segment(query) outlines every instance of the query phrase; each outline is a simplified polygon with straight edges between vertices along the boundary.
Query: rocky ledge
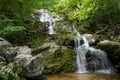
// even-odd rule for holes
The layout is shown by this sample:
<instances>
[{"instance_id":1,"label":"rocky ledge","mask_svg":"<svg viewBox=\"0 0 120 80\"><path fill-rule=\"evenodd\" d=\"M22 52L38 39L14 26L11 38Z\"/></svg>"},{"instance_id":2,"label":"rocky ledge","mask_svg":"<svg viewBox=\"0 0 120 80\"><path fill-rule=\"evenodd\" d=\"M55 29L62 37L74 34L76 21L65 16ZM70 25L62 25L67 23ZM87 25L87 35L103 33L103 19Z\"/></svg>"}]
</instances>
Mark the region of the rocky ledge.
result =
<instances>
[{"instance_id":1,"label":"rocky ledge","mask_svg":"<svg viewBox=\"0 0 120 80\"><path fill-rule=\"evenodd\" d=\"M32 50L27 46L24 46L14 47L7 41L2 38L0 38L0 63L1 61L0 68L0 76L1 76L0 78L6 80L10 79L9 78L9 76L5 73L8 71L2 69L5 69L2 67L10 65L12 66L12 70L13 72L18 74L18 75L30 80L34 78L34 79L39 76L41 76L43 71L42 58L41 54L35 55L37 56L32 56L31 53Z\"/></svg>"}]
</instances>

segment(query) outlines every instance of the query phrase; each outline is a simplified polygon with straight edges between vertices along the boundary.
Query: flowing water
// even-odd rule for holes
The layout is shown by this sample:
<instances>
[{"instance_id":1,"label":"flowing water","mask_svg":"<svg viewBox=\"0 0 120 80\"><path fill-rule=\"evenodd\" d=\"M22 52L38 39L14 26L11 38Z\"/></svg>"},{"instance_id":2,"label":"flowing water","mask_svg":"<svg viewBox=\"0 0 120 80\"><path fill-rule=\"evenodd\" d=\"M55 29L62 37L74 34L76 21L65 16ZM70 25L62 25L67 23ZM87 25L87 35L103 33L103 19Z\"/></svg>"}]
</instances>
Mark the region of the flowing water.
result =
<instances>
[{"instance_id":1,"label":"flowing water","mask_svg":"<svg viewBox=\"0 0 120 80\"><path fill-rule=\"evenodd\" d=\"M55 33L53 27L54 29L56 19L52 17L54 16L50 15L48 11L44 9L39 9L41 10L36 10L35 13L39 14L37 15L33 15L32 14L33 18L37 17L39 21L43 22L47 22L49 23L45 26L48 28L48 34L54 34Z\"/></svg>"},{"instance_id":2,"label":"flowing water","mask_svg":"<svg viewBox=\"0 0 120 80\"><path fill-rule=\"evenodd\" d=\"M46 79L47 80L120 80L120 74L115 74L115 69L110 62L107 57L106 53L103 51L102 50L93 48L89 46L89 42L87 41L86 37L83 36L78 33L74 26L73 27L74 30L77 34L74 39L75 45L75 51L77 55L76 56L77 69L76 73L65 73L57 74L49 75L45 75Z\"/></svg>"},{"instance_id":3,"label":"flowing water","mask_svg":"<svg viewBox=\"0 0 120 80\"><path fill-rule=\"evenodd\" d=\"M99 49L92 48L89 46L89 42L87 41L86 37L83 37L85 36L79 34L79 33L76 29L74 25L73 24L73 28L74 30L77 34L74 39L75 45L75 51L77 55L76 55L77 71L75 72L80 73L95 72L106 73L110 74L115 72L115 69L110 62L107 57L106 53L103 51Z\"/></svg>"}]
</instances>

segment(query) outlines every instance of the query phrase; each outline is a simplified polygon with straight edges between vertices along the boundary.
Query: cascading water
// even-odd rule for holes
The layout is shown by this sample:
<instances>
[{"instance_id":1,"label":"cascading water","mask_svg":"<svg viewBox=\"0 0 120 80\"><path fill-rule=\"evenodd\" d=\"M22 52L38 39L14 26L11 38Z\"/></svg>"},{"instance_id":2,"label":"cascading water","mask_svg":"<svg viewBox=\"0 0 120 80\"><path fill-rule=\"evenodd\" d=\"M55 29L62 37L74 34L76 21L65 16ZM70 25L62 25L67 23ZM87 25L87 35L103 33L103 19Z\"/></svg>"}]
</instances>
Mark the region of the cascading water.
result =
<instances>
[{"instance_id":1,"label":"cascading water","mask_svg":"<svg viewBox=\"0 0 120 80\"><path fill-rule=\"evenodd\" d=\"M48 28L48 34L54 34L55 33L53 28L55 25L56 18L55 20L52 16L52 15L49 14L47 10L43 9L39 10L34 11L40 15L36 16L39 18L39 21L43 22L47 22L49 23L45 26ZM33 16L32 14L33 18L35 18L34 14Z\"/></svg>"},{"instance_id":2,"label":"cascading water","mask_svg":"<svg viewBox=\"0 0 120 80\"><path fill-rule=\"evenodd\" d=\"M75 45L75 51L77 55L76 56L77 69L77 73L85 73L90 71L95 72L110 73L114 73L115 71L115 69L110 62L107 57L106 53L103 51L99 49L92 48L89 46L89 42L87 41L86 37L83 36L79 34L79 33L76 29L74 25L73 24L73 29L77 34L74 39Z\"/></svg>"},{"instance_id":3,"label":"cascading water","mask_svg":"<svg viewBox=\"0 0 120 80\"><path fill-rule=\"evenodd\" d=\"M75 45L75 51L77 55L76 57L77 67L78 68L77 72L79 73L83 73L87 72L86 66L87 64L86 63L86 59L85 55L87 50L86 48L90 46L89 45L85 37L82 39L87 43L81 44L81 42L80 41L82 37L81 36L77 31L75 27L74 26L73 24L73 28L74 30L77 34L74 39Z\"/></svg>"}]
</instances>

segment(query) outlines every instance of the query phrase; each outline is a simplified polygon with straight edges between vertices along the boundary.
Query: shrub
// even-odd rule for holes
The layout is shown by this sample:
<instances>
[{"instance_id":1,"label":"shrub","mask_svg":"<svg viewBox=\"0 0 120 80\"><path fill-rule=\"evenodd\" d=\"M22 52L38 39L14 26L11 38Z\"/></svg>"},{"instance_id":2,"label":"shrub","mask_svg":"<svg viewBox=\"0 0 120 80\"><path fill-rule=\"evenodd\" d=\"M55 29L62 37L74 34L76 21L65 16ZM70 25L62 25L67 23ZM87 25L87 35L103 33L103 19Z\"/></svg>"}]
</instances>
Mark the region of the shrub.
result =
<instances>
[{"instance_id":1,"label":"shrub","mask_svg":"<svg viewBox=\"0 0 120 80\"><path fill-rule=\"evenodd\" d=\"M5 38L12 43L16 43L20 44L24 42L26 34L26 30L25 32L26 28L23 26L8 26L4 28L5 29L0 30L0 36Z\"/></svg>"}]
</instances>

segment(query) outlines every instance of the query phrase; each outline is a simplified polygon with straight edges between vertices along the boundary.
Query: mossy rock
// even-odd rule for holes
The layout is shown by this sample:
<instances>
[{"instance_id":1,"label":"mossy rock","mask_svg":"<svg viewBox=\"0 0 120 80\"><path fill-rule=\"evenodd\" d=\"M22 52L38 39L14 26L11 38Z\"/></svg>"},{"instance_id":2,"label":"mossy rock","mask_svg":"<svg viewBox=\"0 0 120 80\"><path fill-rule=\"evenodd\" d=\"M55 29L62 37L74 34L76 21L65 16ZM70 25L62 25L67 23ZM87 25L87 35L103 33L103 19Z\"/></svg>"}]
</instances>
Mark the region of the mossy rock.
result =
<instances>
[{"instance_id":1,"label":"mossy rock","mask_svg":"<svg viewBox=\"0 0 120 80\"><path fill-rule=\"evenodd\" d=\"M55 34L53 35L46 41L50 42L48 41L53 41L57 43L59 46L64 46L69 47L71 47L69 46L74 47L74 36L70 34L62 34L64 35L59 34Z\"/></svg>"},{"instance_id":2,"label":"mossy rock","mask_svg":"<svg viewBox=\"0 0 120 80\"><path fill-rule=\"evenodd\" d=\"M43 54L43 61L45 69L44 70L45 75L46 74L50 74L64 72L70 72L72 69L73 58L73 54L72 50L69 49L64 46L59 47L56 51L55 51L52 53L51 54L48 49L48 51L45 51L41 54Z\"/></svg>"}]
</instances>

